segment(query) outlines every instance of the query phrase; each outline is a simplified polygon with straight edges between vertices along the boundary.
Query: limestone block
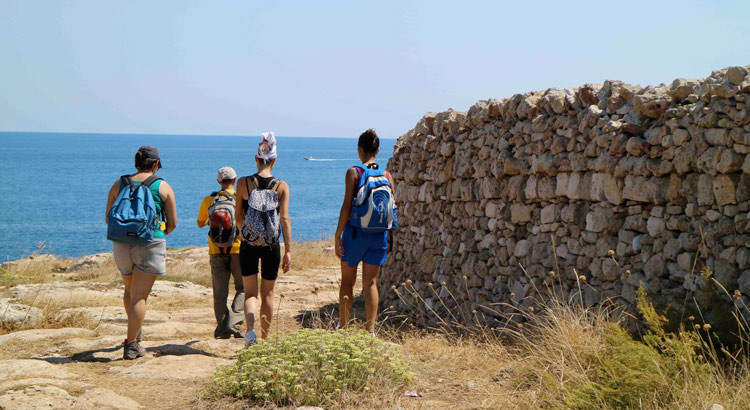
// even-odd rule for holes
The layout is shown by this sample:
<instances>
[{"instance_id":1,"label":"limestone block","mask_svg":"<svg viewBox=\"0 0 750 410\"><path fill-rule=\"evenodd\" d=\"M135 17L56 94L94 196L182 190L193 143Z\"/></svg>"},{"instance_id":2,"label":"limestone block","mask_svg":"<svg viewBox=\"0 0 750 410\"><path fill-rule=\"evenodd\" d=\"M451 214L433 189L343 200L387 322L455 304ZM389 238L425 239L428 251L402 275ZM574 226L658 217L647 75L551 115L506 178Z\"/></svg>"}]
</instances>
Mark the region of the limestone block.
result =
<instances>
[{"instance_id":1,"label":"limestone block","mask_svg":"<svg viewBox=\"0 0 750 410\"><path fill-rule=\"evenodd\" d=\"M644 139L637 137L632 137L628 139L626 145L626 149L627 153L633 156L640 156L647 152L649 148L648 142Z\"/></svg>"},{"instance_id":2,"label":"limestone block","mask_svg":"<svg viewBox=\"0 0 750 410\"><path fill-rule=\"evenodd\" d=\"M727 77L728 81L732 84L737 85L741 84L744 80L748 72L744 67L740 66L735 66L727 68Z\"/></svg>"},{"instance_id":3,"label":"limestone block","mask_svg":"<svg viewBox=\"0 0 750 410\"><path fill-rule=\"evenodd\" d=\"M690 252L685 252L677 255L677 262L680 269L686 272L692 272L692 267L694 262L695 254Z\"/></svg>"},{"instance_id":4,"label":"limestone block","mask_svg":"<svg viewBox=\"0 0 750 410\"><path fill-rule=\"evenodd\" d=\"M727 145L728 141L728 130L724 128L712 128L707 130L705 134L705 138L707 142L713 145Z\"/></svg>"},{"instance_id":5,"label":"limestone block","mask_svg":"<svg viewBox=\"0 0 750 410\"><path fill-rule=\"evenodd\" d=\"M613 221L614 213L611 209L598 207L596 209L586 215L586 230L593 232L600 232L605 231L609 227L610 227Z\"/></svg>"},{"instance_id":6,"label":"limestone block","mask_svg":"<svg viewBox=\"0 0 750 410\"><path fill-rule=\"evenodd\" d=\"M530 199L535 199L538 197L537 194L537 177L533 176L532 176L528 178L524 191L525 198Z\"/></svg>"},{"instance_id":7,"label":"limestone block","mask_svg":"<svg viewBox=\"0 0 750 410\"><path fill-rule=\"evenodd\" d=\"M740 170L744 159L742 155L738 154L731 149L723 149L719 155L719 160L715 168L718 172L724 174L733 173Z\"/></svg>"},{"instance_id":8,"label":"limestone block","mask_svg":"<svg viewBox=\"0 0 750 410\"><path fill-rule=\"evenodd\" d=\"M556 185L556 178L552 177L545 177L538 180L537 185L537 194L540 199L548 200L555 197Z\"/></svg>"},{"instance_id":9,"label":"limestone block","mask_svg":"<svg viewBox=\"0 0 750 410\"><path fill-rule=\"evenodd\" d=\"M594 173L592 176L590 194L593 201L601 201L605 200L614 204L620 204L623 200L622 194L616 178L610 174L604 173Z\"/></svg>"},{"instance_id":10,"label":"limestone block","mask_svg":"<svg viewBox=\"0 0 750 410\"><path fill-rule=\"evenodd\" d=\"M634 108L642 115L651 118L659 118L664 111L671 105L671 97L666 92L666 87L648 87L633 97L633 102Z\"/></svg>"},{"instance_id":11,"label":"limestone block","mask_svg":"<svg viewBox=\"0 0 750 410\"><path fill-rule=\"evenodd\" d=\"M569 173L558 173L556 176L556 182L555 195L559 197L563 197L567 196L568 191Z\"/></svg>"},{"instance_id":12,"label":"limestone block","mask_svg":"<svg viewBox=\"0 0 750 410\"><path fill-rule=\"evenodd\" d=\"M585 188L583 182L583 174L578 172L570 173L570 177L568 178L567 193L567 197L571 199L580 199L584 198Z\"/></svg>"},{"instance_id":13,"label":"limestone block","mask_svg":"<svg viewBox=\"0 0 750 410\"><path fill-rule=\"evenodd\" d=\"M661 277L665 271L665 261L663 255L659 254L655 254L648 260L644 266L644 272L648 279Z\"/></svg>"},{"instance_id":14,"label":"limestone block","mask_svg":"<svg viewBox=\"0 0 750 410\"><path fill-rule=\"evenodd\" d=\"M720 175L713 179L712 189L717 205L722 206L729 204L736 204L735 184L731 177L727 175Z\"/></svg>"},{"instance_id":15,"label":"limestone block","mask_svg":"<svg viewBox=\"0 0 750 410\"><path fill-rule=\"evenodd\" d=\"M674 129L672 136L673 141L676 146L681 146L688 142L690 140L690 136L688 131L685 129L679 128L675 130Z\"/></svg>"},{"instance_id":16,"label":"limestone block","mask_svg":"<svg viewBox=\"0 0 750 410\"><path fill-rule=\"evenodd\" d=\"M525 205L517 203L515 203L510 206L511 218L512 223L521 223L530 221L531 213L529 207Z\"/></svg>"},{"instance_id":17,"label":"limestone block","mask_svg":"<svg viewBox=\"0 0 750 410\"><path fill-rule=\"evenodd\" d=\"M655 238L660 236L660 234L664 231L665 227L665 222L663 218L651 217L647 219L647 230L650 236Z\"/></svg>"},{"instance_id":18,"label":"limestone block","mask_svg":"<svg viewBox=\"0 0 750 410\"><path fill-rule=\"evenodd\" d=\"M557 209L557 205L552 204L542 208L540 217L543 224L548 224L553 223L556 219Z\"/></svg>"},{"instance_id":19,"label":"limestone block","mask_svg":"<svg viewBox=\"0 0 750 410\"><path fill-rule=\"evenodd\" d=\"M713 177L709 175L705 174L701 174L698 179L697 186L697 196L698 204L704 206L709 206L714 203L713 184Z\"/></svg>"}]
</instances>

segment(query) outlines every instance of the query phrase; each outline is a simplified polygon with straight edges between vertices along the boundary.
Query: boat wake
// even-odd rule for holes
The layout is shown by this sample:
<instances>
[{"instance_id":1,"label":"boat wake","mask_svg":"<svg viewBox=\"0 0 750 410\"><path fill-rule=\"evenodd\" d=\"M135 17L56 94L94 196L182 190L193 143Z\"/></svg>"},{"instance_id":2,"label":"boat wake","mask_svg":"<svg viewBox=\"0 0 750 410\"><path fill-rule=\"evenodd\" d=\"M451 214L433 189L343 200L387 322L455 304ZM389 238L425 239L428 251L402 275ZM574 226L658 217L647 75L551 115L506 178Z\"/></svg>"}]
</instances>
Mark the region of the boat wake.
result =
<instances>
[{"instance_id":1,"label":"boat wake","mask_svg":"<svg viewBox=\"0 0 750 410\"><path fill-rule=\"evenodd\" d=\"M323 158L314 158L311 156L304 156L305 161L306 160L313 161L353 161L349 159L343 159Z\"/></svg>"}]
</instances>

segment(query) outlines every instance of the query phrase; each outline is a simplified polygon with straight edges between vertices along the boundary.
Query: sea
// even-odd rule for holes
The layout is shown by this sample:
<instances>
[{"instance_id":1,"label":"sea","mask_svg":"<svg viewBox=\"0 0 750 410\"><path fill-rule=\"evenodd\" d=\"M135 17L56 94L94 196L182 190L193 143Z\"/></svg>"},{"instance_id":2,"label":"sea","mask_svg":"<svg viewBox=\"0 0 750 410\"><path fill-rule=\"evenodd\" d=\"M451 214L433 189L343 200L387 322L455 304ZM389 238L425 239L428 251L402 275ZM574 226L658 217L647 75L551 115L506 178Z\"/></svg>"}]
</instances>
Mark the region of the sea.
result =
<instances>
[{"instance_id":1,"label":"sea","mask_svg":"<svg viewBox=\"0 0 750 410\"><path fill-rule=\"evenodd\" d=\"M66 258L111 251L112 245L106 238L105 208L108 190L121 175L134 173L134 155L140 145L155 145L159 150L164 167L157 173L174 188L178 212L178 227L167 238L167 247L174 248L207 245L208 228L198 228L196 221L199 207L203 198L219 188L216 178L219 167L232 166L241 177L257 172L254 157L260 137L254 136L41 133L0 132L0 261L17 259L36 253L47 253ZM356 138L289 137L277 136L278 158L273 171L274 176L287 182L290 188L290 214L293 241L317 240L331 237L335 230L344 193L344 175L348 168L359 163ZM392 154L396 139L381 139L381 151L377 160L383 167Z\"/></svg>"}]
</instances>

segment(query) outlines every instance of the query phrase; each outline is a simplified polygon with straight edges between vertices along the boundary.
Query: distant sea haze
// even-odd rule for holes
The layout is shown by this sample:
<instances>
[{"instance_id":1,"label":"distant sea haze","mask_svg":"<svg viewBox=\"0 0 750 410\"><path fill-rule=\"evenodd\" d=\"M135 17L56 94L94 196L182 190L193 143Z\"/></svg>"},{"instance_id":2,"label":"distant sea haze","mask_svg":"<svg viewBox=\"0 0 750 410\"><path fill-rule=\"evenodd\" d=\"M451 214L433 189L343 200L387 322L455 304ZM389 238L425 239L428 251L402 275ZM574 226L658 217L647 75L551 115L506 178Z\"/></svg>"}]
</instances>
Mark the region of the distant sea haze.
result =
<instances>
[{"instance_id":1,"label":"distant sea haze","mask_svg":"<svg viewBox=\"0 0 750 410\"><path fill-rule=\"evenodd\" d=\"M203 197L218 189L216 178L218 169L223 166L232 166L241 177L257 172L254 159L259 137L219 136L41 133L4 133L0 134L0 260L13 260L32 253L41 245L43 252L68 257L111 251L111 243L106 240L105 210L107 193L113 182L122 175L135 172L133 160L137 148L142 145L156 145L161 153L163 168L157 173L174 187L178 208L178 228L167 237L167 247L206 246L208 228L198 228L196 222L198 208ZM290 213L294 241L329 238L334 233L344 190L344 177L346 169L358 163L356 139L299 137L281 137L277 138L279 156L273 172L274 176L287 182L291 191ZM384 167L393 152L394 139L382 139L378 162Z\"/></svg>"}]
</instances>

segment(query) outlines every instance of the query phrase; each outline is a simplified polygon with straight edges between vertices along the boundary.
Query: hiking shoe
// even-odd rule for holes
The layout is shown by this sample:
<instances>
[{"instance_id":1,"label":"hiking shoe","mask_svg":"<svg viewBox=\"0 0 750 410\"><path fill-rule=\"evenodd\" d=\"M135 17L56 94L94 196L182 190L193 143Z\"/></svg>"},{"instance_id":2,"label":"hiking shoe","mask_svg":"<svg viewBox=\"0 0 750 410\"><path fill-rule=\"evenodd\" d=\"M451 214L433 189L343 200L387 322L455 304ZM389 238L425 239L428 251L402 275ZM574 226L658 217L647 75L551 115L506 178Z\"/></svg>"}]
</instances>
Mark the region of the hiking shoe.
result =
<instances>
[{"instance_id":1,"label":"hiking shoe","mask_svg":"<svg viewBox=\"0 0 750 410\"><path fill-rule=\"evenodd\" d=\"M127 339L123 344L124 349L123 356L123 360L133 360L137 358L142 357L146 355L146 351L140 344L137 339L131 343L127 343Z\"/></svg>"},{"instance_id":2,"label":"hiking shoe","mask_svg":"<svg viewBox=\"0 0 750 410\"><path fill-rule=\"evenodd\" d=\"M220 330L218 329L214 331L214 338L217 339L227 339L231 338L232 334L228 329L222 329Z\"/></svg>"},{"instance_id":3,"label":"hiking shoe","mask_svg":"<svg viewBox=\"0 0 750 410\"><path fill-rule=\"evenodd\" d=\"M232 337L237 338L243 338L244 336L240 330L234 329L229 329L228 332Z\"/></svg>"},{"instance_id":4,"label":"hiking shoe","mask_svg":"<svg viewBox=\"0 0 750 410\"><path fill-rule=\"evenodd\" d=\"M246 348L255 343L257 339L256 333L255 332L251 330L250 332L249 330L245 336L245 348Z\"/></svg>"}]
</instances>

